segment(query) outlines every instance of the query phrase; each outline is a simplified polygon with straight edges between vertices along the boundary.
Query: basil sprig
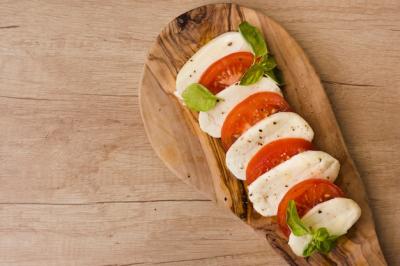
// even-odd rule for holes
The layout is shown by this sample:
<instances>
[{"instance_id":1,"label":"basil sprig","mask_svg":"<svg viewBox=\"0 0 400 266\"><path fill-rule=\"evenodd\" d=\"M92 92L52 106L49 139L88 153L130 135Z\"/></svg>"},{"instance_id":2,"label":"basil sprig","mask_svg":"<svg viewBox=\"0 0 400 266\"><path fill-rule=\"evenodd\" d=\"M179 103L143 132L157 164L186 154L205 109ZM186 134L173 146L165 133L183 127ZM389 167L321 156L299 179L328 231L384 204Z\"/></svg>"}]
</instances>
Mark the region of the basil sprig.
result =
<instances>
[{"instance_id":1,"label":"basil sprig","mask_svg":"<svg viewBox=\"0 0 400 266\"><path fill-rule=\"evenodd\" d=\"M330 235L329 234L328 230L324 227L322 227L313 232L313 237L311 241L303 252L303 255L306 257L310 256L316 251L326 254L328 253L335 247L338 236Z\"/></svg>"},{"instance_id":2,"label":"basil sprig","mask_svg":"<svg viewBox=\"0 0 400 266\"><path fill-rule=\"evenodd\" d=\"M195 111L207 111L213 108L214 108L218 101L222 100L223 99L219 98L206 89L207 88L202 85L198 83L194 83L190 85L183 91L182 96L184 103L191 109Z\"/></svg>"},{"instance_id":3,"label":"basil sprig","mask_svg":"<svg viewBox=\"0 0 400 266\"><path fill-rule=\"evenodd\" d=\"M328 230L324 227L314 230L303 223L298 215L295 202L291 200L288 205L286 215L288 225L292 232L296 236L303 236L308 234L312 236L312 238L310 242L303 252L303 256L307 257L312 255L316 251L327 253L331 251L336 245L336 241L339 236L331 235L329 234Z\"/></svg>"},{"instance_id":4,"label":"basil sprig","mask_svg":"<svg viewBox=\"0 0 400 266\"><path fill-rule=\"evenodd\" d=\"M246 21L239 24L239 31L243 37L246 41L251 46L253 51L255 55L255 60L253 64L246 72L243 76L240 81L240 85L249 85L253 84L257 82L264 76L268 76L281 86L282 82L281 76L278 69L276 68L277 64L272 56L268 54L268 49L265 41L259 29L253 26Z\"/></svg>"},{"instance_id":5,"label":"basil sprig","mask_svg":"<svg viewBox=\"0 0 400 266\"><path fill-rule=\"evenodd\" d=\"M274 59L272 56L265 55L265 56L259 59L258 62L253 63L253 64L245 73L242 77L240 81L240 85L250 85L255 83L259 81L263 76L267 76L274 80L277 84L282 85L282 81L281 76Z\"/></svg>"}]
</instances>

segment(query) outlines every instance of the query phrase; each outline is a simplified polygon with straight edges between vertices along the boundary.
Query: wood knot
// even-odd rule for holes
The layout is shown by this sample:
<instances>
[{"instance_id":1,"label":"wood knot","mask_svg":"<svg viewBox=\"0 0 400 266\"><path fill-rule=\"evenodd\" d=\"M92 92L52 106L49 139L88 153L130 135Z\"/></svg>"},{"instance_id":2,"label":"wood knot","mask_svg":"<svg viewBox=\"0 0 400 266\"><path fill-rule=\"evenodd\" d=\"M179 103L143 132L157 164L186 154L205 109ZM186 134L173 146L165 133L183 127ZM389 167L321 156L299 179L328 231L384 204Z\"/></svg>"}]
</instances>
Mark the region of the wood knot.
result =
<instances>
[{"instance_id":1,"label":"wood knot","mask_svg":"<svg viewBox=\"0 0 400 266\"><path fill-rule=\"evenodd\" d=\"M180 30L184 30L187 26L190 21L191 21L197 24L201 24L203 22L207 15L207 9L205 8L199 8L185 13L177 17L176 21L177 25Z\"/></svg>"},{"instance_id":2,"label":"wood knot","mask_svg":"<svg viewBox=\"0 0 400 266\"><path fill-rule=\"evenodd\" d=\"M189 17L188 13L185 13L183 14L178 17L177 18L177 26L182 30L184 29L190 19L190 15Z\"/></svg>"}]
</instances>

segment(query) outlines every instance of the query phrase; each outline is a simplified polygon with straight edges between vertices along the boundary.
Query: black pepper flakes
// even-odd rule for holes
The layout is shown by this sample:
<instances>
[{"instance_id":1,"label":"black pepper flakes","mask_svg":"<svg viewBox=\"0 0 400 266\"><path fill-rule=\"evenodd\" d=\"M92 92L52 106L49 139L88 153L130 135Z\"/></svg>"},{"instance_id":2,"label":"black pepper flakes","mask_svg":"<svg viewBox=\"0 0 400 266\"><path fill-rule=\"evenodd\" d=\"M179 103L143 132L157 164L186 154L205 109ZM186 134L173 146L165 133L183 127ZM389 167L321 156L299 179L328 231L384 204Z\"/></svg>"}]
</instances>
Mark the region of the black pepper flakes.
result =
<instances>
[{"instance_id":1,"label":"black pepper flakes","mask_svg":"<svg viewBox=\"0 0 400 266\"><path fill-rule=\"evenodd\" d=\"M231 46L232 46L233 42L230 42L226 45Z\"/></svg>"},{"instance_id":2,"label":"black pepper flakes","mask_svg":"<svg viewBox=\"0 0 400 266\"><path fill-rule=\"evenodd\" d=\"M275 121L274 120L273 125L276 125L278 123Z\"/></svg>"}]
</instances>

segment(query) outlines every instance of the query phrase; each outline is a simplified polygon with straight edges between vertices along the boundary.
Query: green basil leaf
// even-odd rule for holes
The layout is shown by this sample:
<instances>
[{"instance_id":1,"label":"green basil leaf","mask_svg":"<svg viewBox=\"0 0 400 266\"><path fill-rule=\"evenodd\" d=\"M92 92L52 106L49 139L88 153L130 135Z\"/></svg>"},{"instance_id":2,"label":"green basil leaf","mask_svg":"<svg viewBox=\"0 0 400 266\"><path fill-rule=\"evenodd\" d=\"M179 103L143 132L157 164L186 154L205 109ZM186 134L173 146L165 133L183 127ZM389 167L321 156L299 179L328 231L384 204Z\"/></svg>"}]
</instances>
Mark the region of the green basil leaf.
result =
<instances>
[{"instance_id":1,"label":"green basil leaf","mask_svg":"<svg viewBox=\"0 0 400 266\"><path fill-rule=\"evenodd\" d=\"M314 233L313 237L316 241L320 241L321 242L327 240L329 237L330 236L328 230L324 227L320 228L318 228L318 230Z\"/></svg>"},{"instance_id":2,"label":"green basil leaf","mask_svg":"<svg viewBox=\"0 0 400 266\"><path fill-rule=\"evenodd\" d=\"M313 232L312 236L313 236L312 240L303 252L303 256L306 253L308 257L310 255L314 252L317 251L323 253L328 253L335 247L338 236L331 235L330 236L328 231L326 228L322 227Z\"/></svg>"},{"instance_id":3,"label":"green basil leaf","mask_svg":"<svg viewBox=\"0 0 400 266\"><path fill-rule=\"evenodd\" d=\"M332 240L335 241L341 236L334 235L330 235L328 238L328 240Z\"/></svg>"},{"instance_id":4,"label":"green basil leaf","mask_svg":"<svg viewBox=\"0 0 400 266\"><path fill-rule=\"evenodd\" d=\"M276 82L278 84L279 84L278 80L273 70L268 70L270 71L265 71L265 75L266 75Z\"/></svg>"},{"instance_id":5,"label":"green basil leaf","mask_svg":"<svg viewBox=\"0 0 400 266\"><path fill-rule=\"evenodd\" d=\"M194 83L190 85L183 91L182 96L184 103L191 109L195 111L206 111L210 110L215 107L215 106L220 99L207 90L207 88L202 85L197 83Z\"/></svg>"},{"instance_id":6,"label":"green basil leaf","mask_svg":"<svg viewBox=\"0 0 400 266\"><path fill-rule=\"evenodd\" d=\"M271 56L265 56L262 62L261 63L264 69L264 71L269 71L273 69L277 66L275 59Z\"/></svg>"},{"instance_id":7,"label":"green basil leaf","mask_svg":"<svg viewBox=\"0 0 400 266\"><path fill-rule=\"evenodd\" d=\"M326 240L322 242L318 242L320 243L317 248L318 251L326 254L327 253L328 253L335 247L336 243L336 241L334 240Z\"/></svg>"},{"instance_id":8,"label":"green basil leaf","mask_svg":"<svg viewBox=\"0 0 400 266\"><path fill-rule=\"evenodd\" d=\"M340 236L332 235L328 235L328 236L321 244L319 249L318 250L323 253L327 253L329 252L336 246L337 240L339 237Z\"/></svg>"},{"instance_id":9,"label":"green basil leaf","mask_svg":"<svg viewBox=\"0 0 400 266\"><path fill-rule=\"evenodd\" d=\"M239 26L239 31L247 42L249 43L256 57L264 56L268 53L267 46L262 34L259 29L244 21Z\"/></svg>"},{"instance_id":10,"label":"green basil leaf","mask_svg":"<svg viewBox=\"0 0 400 266\"><path fill-rule=\"evenodd\" d=\"M305 257L309 257L310 256L316 251L316 247L313 242L310 242L303 252L303 256Z\"/></svg>"},{"instance_id":11,"label":"green basil leaf","mask_svg":"<svg viewBox=\"0 0 400 266\"><path fill-rule=\"evenodd\" d=\"M296 207L294 200L290 200L288 205L286 214L287 222L288 225L292 232L295 236L303 236L307 234L311 234L311 230L302 222L298 215Z\"/></svg>"},{"instance_id":12,"label":"green basil leaf","mask_svg":"<svg viewBox=\"0 0 400 266\"><path fill-rule=\"evenodd\" d=\"M243 76L240 81L240 85L250 85L255 83L259 81L262 77L264 73L264 71L263 67L259 64L254 64L247 70Z\"/></svg>"}]
</instances>

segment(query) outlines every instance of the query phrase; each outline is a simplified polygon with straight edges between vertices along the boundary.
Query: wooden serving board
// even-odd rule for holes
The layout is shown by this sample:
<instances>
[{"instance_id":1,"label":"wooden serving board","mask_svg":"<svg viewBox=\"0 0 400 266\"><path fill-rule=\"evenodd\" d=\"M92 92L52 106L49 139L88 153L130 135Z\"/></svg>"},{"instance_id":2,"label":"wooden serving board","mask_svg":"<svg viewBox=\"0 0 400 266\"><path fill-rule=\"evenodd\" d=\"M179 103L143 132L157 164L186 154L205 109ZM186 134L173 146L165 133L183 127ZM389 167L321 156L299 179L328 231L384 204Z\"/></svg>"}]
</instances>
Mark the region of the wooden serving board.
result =
<instances>
[{"instance_id":1,"label":"wooden serving board","mask_svg":"<svg viewBox=\"0 0 400 266\"><path fill-rule=\"evenodd\" d=\"M303 51L296 42L279 24L257 11L233 4L216 4L199 7L181 15L172 21L163 29L149 53L143 74L140 90L140 105L143 119L148 137L155 151L172 172L187 183L194 186L218 204L229 209L246 223L265 236L267 241L292 265L328 265L332 264L349 265L385 265L386 263L381 251L375 230L373 219L362 181L349 155L328 99L318 76ZM173 94L177 72L194 53L209 40L227 31L237 30L239 23L245 20L260 28L264 34L270 51L275 57L279 67L282 71L286 82L283 92L288 102L313 127L315 134L314 144L317 148L327 152L339 160L341 164L340 174L336 182L350 198L354 199L362 207L362 217L346 236L340 238L338 245L329 255L316 254L307 259L301 258L294 255L287 244L287 240L278 230L275 219L263 217L256 213L248 199L244 183L236 179L225 166L225 155L219 139L214 139L201 131L197 121L197 114L182 106Z\"/></svg>"}]
</instances>

